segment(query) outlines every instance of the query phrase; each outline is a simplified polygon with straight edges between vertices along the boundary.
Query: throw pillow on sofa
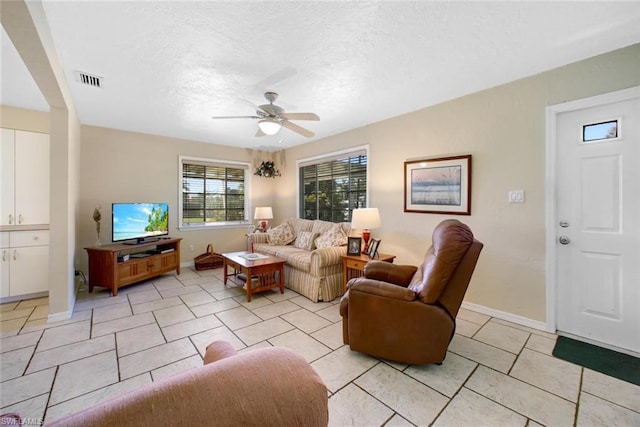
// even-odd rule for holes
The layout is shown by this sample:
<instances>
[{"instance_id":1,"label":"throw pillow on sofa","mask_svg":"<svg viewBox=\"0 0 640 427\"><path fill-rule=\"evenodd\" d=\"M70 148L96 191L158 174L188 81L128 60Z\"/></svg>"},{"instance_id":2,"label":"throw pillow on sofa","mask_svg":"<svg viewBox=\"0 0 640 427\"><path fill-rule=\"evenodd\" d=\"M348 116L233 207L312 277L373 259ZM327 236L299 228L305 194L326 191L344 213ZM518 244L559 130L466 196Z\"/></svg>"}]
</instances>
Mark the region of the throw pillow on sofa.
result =
<instances>
[{"instance_id":1,"label":"throw pillow on sofa","mask_svg":"<svg viewBox=\"0 0 640 427\"><path fill-rule=\"evenodd\" d=\"M294 241L296 237L295 231L292 226L288 223L284 223L280 225L267 231L268 236L267 237L268 243L271 245L286 245Z\"/></svg>"},{"instance_id":2,"label":"throw pillow on sofa","mask_svg":"<svg viewBox=\"0 0 640 427\"><path fill-rule=\"evenodd\" d=\"M316 248L323 248L335 246L341 246L347 244L347 236L344 232L340 224L336 224L328 230L323 233L315 240Z\"/></svg>"},{"instance_id":3,"label":"throw pillow on sofa","mask_svg":"<svg viewBox=\"0 0 640 427\"><path fill-rule=\"evenodd\" d=\"M297 236L294 245L296 248L303 249L311 251L315 248L315 241L319 234L320 233L314 233L310 231L300 231Z\"/></svg>"}]
</instances>

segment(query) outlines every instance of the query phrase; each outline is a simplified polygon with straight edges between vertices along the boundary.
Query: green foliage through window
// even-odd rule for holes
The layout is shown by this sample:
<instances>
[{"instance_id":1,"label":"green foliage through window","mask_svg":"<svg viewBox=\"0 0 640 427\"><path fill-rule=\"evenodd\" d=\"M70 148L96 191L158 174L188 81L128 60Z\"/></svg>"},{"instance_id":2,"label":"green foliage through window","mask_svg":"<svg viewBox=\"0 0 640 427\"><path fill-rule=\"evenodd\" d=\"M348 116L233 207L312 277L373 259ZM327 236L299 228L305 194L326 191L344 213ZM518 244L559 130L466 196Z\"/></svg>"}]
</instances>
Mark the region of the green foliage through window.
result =
<instances>
[{"instance_id":1,"label":"green foliage through window","mask_svg":"<svg viewBox=\"0 0 640 427\"><path fill-rule=\"evenodd\" d=\"M366 196L367 158L366 154L348 154L342 158L334 159L315 164L299 167L300 181L300 188L299 192L301 199L299 217L306 219L317 219L334 222L351 221L351 213L355 208L366 207L367 203Z\"/></svg>"}]
</instances>

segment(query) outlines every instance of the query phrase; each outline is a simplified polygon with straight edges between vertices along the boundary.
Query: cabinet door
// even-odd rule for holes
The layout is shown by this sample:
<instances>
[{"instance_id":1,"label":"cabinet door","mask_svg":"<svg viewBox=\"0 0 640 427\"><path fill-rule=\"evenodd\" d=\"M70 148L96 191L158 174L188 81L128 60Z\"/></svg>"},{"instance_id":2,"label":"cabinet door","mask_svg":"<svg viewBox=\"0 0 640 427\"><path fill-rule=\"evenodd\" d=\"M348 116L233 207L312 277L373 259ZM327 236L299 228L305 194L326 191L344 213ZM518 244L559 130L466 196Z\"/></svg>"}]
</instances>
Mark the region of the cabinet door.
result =
<instances>
[{"instance_id":1,"label":"cabinet door","mask_svg":"<svg viewBox=\"0 0 640 427\"><path fill-rule=\"evenodd\" d=\"M14 130L2 128L0 131L0 225L13 225L15 216L15 188L14 175L15 171L14 162L15 157Z\"/></svg>"},{"instance_id":2,"label":"cabinet door","mask_svg":"<svg viewBox=\"0 0 640 427\"><path fill-rule=\"evenodd\" d=\"M145 258L137 260L132 260L118 264L118 285L127 284L136 282L144 279L148 277L150 268L148 258Z\"/></svg>"},{"instance_id":3,"label":"cabinet door","mask_svg":"<svg viewBox=\"0 0 640 427\"><path fill-rule=\"evenodd\" d=\"M15 130L15 213L17 217L17 224L49 224L49 214L49 136L45 134Z\"/></svg>"},{"instance_id":4,"label":"cabinet door","mask_svg":"<svg viewBox=\"0 0 640 427\"><path fill-rule=\"evenodd\" d=\"M0 298L7 297L9 296L9 269L10 265L9 232L0 232Z\"/></svg>"},{"instance_id":5,"label":"cabinet door","mask_svg":"<svg viewBox=\"0 0 640 427\"><path fill-rule=\"evenodd\" d=\"M9 278L10 256L10 252L9 248L0 248L0 298L6 297L10 295L9 283L10 277Z\"/></svg>"},{"instance_id":6,"label":"cabinet door","mask_svg":"<svg viewBox=\"0 0 640 427\"><path fill-rule=\"evenodd\" d=\"M49 246L36 246L32 247L10 248L10 296L20 295L48 291L49 271Z\"/></svg>"},{"instance_id":7,"label":"cabinet door","mask_svg":"<svg viewBox=\"0 0 640 427\"><path fill-rule=\"evenodd\" d=\"M169 271L176 268L177 262L177 257L176 252L170 252L172 253L158 255L154 257L152 264L150 264L150 268L152 273L156 274L164 272Z\"/></svg>"}]
</instances>

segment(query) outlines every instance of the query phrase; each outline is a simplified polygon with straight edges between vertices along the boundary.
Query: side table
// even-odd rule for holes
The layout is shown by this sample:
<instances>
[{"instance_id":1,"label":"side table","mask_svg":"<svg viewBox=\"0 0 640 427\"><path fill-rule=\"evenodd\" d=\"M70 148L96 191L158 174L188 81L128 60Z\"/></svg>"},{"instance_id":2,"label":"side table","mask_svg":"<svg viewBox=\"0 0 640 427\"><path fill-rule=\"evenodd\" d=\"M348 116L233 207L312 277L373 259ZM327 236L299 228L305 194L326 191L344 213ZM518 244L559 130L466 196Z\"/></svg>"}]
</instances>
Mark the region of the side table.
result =
<instances>
[{"instance_id":1,"label":"side table","mask_svg":"<svg viewBox=\"0 0 640 427\"><path fill-rule=\"evenodd\" d=\"M342 255L343 267L343 293L346 292L346 286L348 281L353 278L361 277L363 274L364 267L366 263L372 260L369 256L365 254L359 255ZM374 259L374 260L388 262L392 263L396 256L389 254L378 253Z\"/></svg>"}]
</instances>

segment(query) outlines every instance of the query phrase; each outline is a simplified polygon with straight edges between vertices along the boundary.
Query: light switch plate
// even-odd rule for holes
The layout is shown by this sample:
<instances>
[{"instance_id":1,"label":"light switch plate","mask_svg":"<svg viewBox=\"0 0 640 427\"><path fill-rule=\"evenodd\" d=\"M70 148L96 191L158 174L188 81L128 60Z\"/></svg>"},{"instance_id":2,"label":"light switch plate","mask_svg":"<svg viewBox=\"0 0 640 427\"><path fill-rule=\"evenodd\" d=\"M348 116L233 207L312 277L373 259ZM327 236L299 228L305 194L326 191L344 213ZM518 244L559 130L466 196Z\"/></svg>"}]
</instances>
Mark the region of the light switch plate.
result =
<instances>
[{"instance_id":1,"label":"light switch plate","mask_svg":"<svg viewBox=\"0 0 640 427\"><path fill-rule=\"evenodd\" d=\"M523 203L525 202L524 195L524 190L512 190L510 191L509 192L509 203Z\"/></svg>"}]
</instances>

